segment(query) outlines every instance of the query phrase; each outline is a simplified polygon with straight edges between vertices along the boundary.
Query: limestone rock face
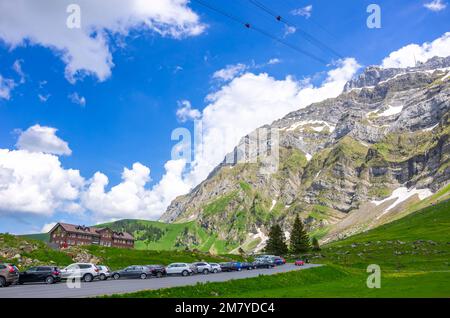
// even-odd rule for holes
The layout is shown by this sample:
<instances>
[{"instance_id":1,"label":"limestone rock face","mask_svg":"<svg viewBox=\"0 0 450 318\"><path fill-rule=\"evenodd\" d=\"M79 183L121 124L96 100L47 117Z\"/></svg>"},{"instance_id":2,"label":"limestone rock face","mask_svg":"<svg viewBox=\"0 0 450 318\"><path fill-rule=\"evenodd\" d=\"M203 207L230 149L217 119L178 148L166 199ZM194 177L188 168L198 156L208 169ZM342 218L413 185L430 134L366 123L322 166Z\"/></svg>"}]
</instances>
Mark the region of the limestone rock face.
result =
<instances>
[{"instance_id":1,"label":"limestone rock face","mask_svg":"<svg viewBox=\"0 0 450 318\"><path fill-rule=\"evenodd\" d=\"M197 221L207 232L222 240L226 250L231 251L241 247L247 251L257 250L263 243L269 227L274 222L281 223L285 231L289 231L292 220L297 213L304 219L312 235L323 238L351 213L373 213L359 208L364 204L380 201L389 197L395 189L402 187L434 193L449 183L450 171L450 144L449 140L450 104L450 58L436 58L412 68L400 69L385 69L378 67L369 67L358 77L348 82L341 95L293 112L265 127L277 130L279 135L279 161L276 170L271 173L262 173L264 166L271 164L261 160L239 160L260 158L258 151L243 151L252 141L252 134L241 139L234 152L228 155L238 160L234 163L226 159L200 184L189 193L174 200L160 219L165 222L176 222ZM270 139L259 143L272 143ZM386 213L380 210L379 215Z\"/></svg>"}]
</instances>

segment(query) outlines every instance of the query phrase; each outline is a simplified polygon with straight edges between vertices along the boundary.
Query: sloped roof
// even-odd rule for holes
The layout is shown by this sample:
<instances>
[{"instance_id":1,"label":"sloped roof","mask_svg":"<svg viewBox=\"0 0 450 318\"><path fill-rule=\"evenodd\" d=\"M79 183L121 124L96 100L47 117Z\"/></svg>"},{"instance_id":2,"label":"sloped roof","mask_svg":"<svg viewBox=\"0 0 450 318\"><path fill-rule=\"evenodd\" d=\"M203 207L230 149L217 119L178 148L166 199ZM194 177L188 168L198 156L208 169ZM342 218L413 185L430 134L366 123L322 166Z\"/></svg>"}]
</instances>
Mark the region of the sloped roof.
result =
<instances>
[{"instance_id":1,"label":"sloped roof","mask_svg":"<svg viewBox=\"0 0 450 318\"><path fill-rule=\"evenodd\" d=\"M86 234L100 237L100 233L99 232L103 230L110 229L108 228L101 228L91 227L76 225L65 223L57 223L53 229L49 232L51 232L58 227L59 224L65 231L75 233L82 234ZM134 238L130 233L126 232L118 232L111 230L113 234L113 238L122 239L134 240Z\"/></svg>"}]
</instances>

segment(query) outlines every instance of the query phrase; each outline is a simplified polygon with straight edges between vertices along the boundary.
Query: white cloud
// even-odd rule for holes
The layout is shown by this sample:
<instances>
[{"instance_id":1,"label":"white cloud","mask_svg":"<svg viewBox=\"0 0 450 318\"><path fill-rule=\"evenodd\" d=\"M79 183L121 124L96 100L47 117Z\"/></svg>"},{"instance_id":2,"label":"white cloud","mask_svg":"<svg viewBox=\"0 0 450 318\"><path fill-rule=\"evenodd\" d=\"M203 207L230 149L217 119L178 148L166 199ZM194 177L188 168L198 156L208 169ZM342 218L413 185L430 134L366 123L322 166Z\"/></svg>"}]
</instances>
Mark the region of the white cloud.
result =
<instances>
[{"instance_id":1,"label":"white cloud","mask_svg":"<svg viewBox=\"0 0 450 318\"><path fill-rule=\"evenodd\" d=\"M38 97L41 103L42 101L43 103L47 101L49 99L51 95L49 94L44 95L42 94L38 94Z\"/></svg>"},{"instance_id":2,"label":"white cloud","mask_svg":"<svg viewBox=\"0 0 450 318\"><path fill-rule=\"evenodd\" d=\"M241 74L247 69L247 66L244 64L239 63L239 64L232 65L228 65L224 68L215 72L213 75L213 79L218 79L224 81L229 81Z\"/></svg>"},{"instance_id":3,"label":"white cloud","mask_svg":"<svg viewBox=\"0 0 450 318\"><path fill-rule=\"evenodd\" d=\"M281 60L277 58L273 58L271 59L266 63L269 65L273 65L281 63Z\"/></svg>"},{"instance_id":4,"label":"white cloud","mask_svg":"<svg viewBox=\"0 0 450 318\"><path fill-rule=\"evenodd\" d=\"M47 233L58 223L54 222L49 223L45 224L41 227L40 233Z\"/></svg>"},{"instance_id":5,"label":"white cloud","mask_svg":"<svg viewBox=\"0 0 450 318\"><path fill-rule=\"evenodd\" d=\"M423 4L425 5L423 6L429 10L436 12L446 9L447 5L447 3L446 3L441 0L434 0L430 2Z\"/></svg>"},{"instance_id":6,"label":"white cloud","mask_svg":"<svg viewBox=\"0 0 450 318\"><path fill-rule=\"evenodd\" d=\"M165 167L167 171L158 184L151 189L146 189L146 185L150 180L150 169L142 164L138 163L133 164L132 170L125 168L122 174L122 182L116 186L112 187L110 191L104 191L109 182L107 176L99 172L96 173L91 181L88 190L82 194L82 202L85 207L94 213L94 217L101 220L109 220L115 218L147 218L154 219L158 217L163 209L167 206L174 197L189 190L184 183L180 182L182 172L185 165L184 161L178 160L167 161Z\"/></svg>"},{"instance_id":7,"label":"white cloud","mask_svg":"<svg viewBox=\"0 0 450 318\"><path fill-rule=\"evenodd\" d=\"M308 19L309 18L310 18L312 14L313 6L311 5L307 5L307 6L300 8L292 10L291 13L293 15L299 16L303 16Z\"/></svg>"},{"instance_id":8,"label":"white cloud","mask_svg":"<svg viewBox=\"0 0 450 318\"><path fill-rule=\"evenodd\" d=\"M86 105L86 100L84 96L81 96L76 92L73 93L68 95L68 97L72 103L78 104L79 105L83 107Z\"/></svg>"},{"instance_id":9,"label":"white cloud","mask_svg":"<svg viewBox=\"0 0 450 318\"><path fill-rule=\"evenodd\" d=\"M15 215L24 213L51 216L56 210L61 211L73 212L75 203L84 184L84 180L80 175L79 170L66 169L62 168L58 157L54 155L50 154L31 152L24 150L16 150L0 149L0 214L6 213ZM78 207L77 212L81 211L81 207Z\"/></svg>"},{"instance_id":10,"label":"white cloud","mask_svg":"<svg viewBox=\"0 0 450 318\"><path fill-rule=\"evenodd\" d=\"M194 36L202 33L205 27L199 21L199 17L187 6L188 0L131 0L127 1L119 0L79 0L75 2L81 9L81 29L66 27L66 21L70 14L66 12L67 7L74 1L66 0L53 1L49 0L18 0L14 1L0 0L0 38L13 49L18 46L27 45L39 45L50 49L60 56L66 65L65 73L68 80L72 82L79 76L86 74L94 74L101 82L110 76L113 63L110 47L110 35L126 36L133 29L142 29L151 31L163 36L178 38L186 36Z\"/></svg>"},{"instance_id":11,"label":"white cloud","mask_svg":"<svg viewBox=\"0 0 450 318\"><path fill-rule=\"evenodd\" d=\"M35 125L30 127L25 131L20 133L16 146L19 150L26 150L30 152L39 152L60 155L71 155L72 152L68 145L68 143L56 136L57 129L50 127Z\"/></svg>"},{"instance_id":12,"label":"white cloud","mask_svg":"<svg viewBox=\"0 0 450 318\"><path fill-rule=\"evenodd\" d=\"M11 92L14 88L16 86L15 82L11 79L4 78L0 73L0 99L4 99L9 100L11 96Z\"/></svg>"},{"instance_id":13,"label":"white cloud","mask_svg":"<svg viewBox=\"0 0 450 318\"><path fill-rule=\"evenodd\" d=\"M21 60L16 60L13 64L13 69L20 77L20 84L26 83L25 82L25 74L22 69L22 65L23 61Z\"/></svg>"},{"instance_id":14,"label":"white cloud","mask_svg":"<svg viewBox=\"0 0 450 318\"><path fill-rule=\"evenodd\" d=\"M415 62L425 62L431 58L435 56L445 57L450 55L450 32L447 32L442 36L430 43L426 42L421 45L415 44L410 44L398 50L393 52L386 58L382 61L382 66L386 68L402 68L415 66Z\"/></svg>"},{"instance_id":15,"label":"white cloud","mask_svg":"<svg viewBox=\"0 0 450 318\"><path fill-rule=\"evenodd\" d=\"M285 37L291 34L293 34L298 30L293 26L285 26L285 28L284 37Z\"/></svg>"},{"instance_id":16,"label":"white cloud","mask_svg":"<svg viewBox=\"0 0 450 318\"><path fill-rule=\"evenodd\" d=\"M187 100L183 100L178 102L179 107L176 112L177 119L181 122L186 122L190 120L195 120L200 118L201 114L199 110L195 109L193 109L191 103Z\"/></svg>"}]
</instances>

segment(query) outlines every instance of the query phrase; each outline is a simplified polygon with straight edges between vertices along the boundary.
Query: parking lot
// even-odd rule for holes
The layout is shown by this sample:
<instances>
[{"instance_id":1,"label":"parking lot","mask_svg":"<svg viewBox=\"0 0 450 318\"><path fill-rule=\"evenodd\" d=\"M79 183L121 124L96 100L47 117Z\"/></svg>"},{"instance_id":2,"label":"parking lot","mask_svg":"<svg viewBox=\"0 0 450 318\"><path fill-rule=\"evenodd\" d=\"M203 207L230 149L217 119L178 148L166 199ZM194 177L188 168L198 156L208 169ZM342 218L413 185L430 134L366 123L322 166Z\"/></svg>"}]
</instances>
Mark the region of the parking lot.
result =
<instances>
[{"instance_id":1,"label":"parking lot","mask_svg":"<svg viewBox=\"0 0 450 318\"><path fill-rule=\"evenodd\" d=\"M255 277L262 275L270 275L319 266L314 264L306 264L303 266L295 266L292 264L287 264L270 269L261 269L247 270L232 272L223 272L205 275L201 274L185 277L174 276L159 278L149 278L144 280L138 279L111 280L103 281L96 280L90 283L81 283L81 288L69 288L64 282L50 285L40 283L24 285L18 285L5 288L0 288L0 298L70 298L91 297L104 295L119 294L147 290L193 285L198 283L215 282L222 282L234 279L241 279Z\"/></svg>"}]
</instances>

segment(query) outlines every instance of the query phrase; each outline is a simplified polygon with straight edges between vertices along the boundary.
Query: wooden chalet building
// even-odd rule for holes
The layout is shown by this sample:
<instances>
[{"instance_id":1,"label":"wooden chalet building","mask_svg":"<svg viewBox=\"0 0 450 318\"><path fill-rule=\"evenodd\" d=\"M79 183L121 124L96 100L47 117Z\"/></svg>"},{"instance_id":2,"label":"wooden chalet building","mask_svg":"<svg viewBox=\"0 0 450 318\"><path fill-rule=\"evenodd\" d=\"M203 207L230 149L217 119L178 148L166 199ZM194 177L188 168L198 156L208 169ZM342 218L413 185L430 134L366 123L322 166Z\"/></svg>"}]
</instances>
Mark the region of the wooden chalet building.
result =
<instances>
[{"instance_id":1,"label":"wooden chalet building","mask_svg":"<svg viewBox=\"0 0 450 318\"><path fill-rule=\"evenodd\" d=\"M61 248L64 248L69 246L84 245L97 245L109 247L130 248L134 248L134 237L130 234L126 232L118 232L114 231L109 228L86 227L86 226L68 224L64 223L58 223L49 231L50 239L50 243L55 244Z\"/></svg>"}]
</instances>

